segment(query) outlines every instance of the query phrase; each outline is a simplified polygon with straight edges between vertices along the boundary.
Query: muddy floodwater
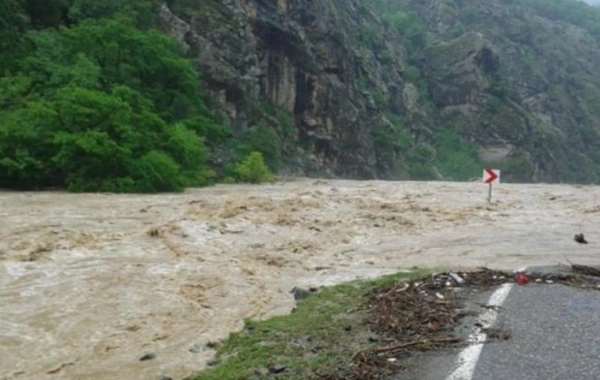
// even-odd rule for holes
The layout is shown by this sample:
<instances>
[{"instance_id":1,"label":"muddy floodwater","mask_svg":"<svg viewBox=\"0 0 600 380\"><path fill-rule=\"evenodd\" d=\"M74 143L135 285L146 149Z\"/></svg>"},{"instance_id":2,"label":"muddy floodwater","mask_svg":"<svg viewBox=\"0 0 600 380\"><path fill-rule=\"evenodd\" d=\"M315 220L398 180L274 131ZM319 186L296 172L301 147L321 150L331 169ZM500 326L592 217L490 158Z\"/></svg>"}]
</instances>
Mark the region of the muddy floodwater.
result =
<instances>
[{"instance_id":1,"label":"muddy floodwater","mask_svg":"<svg viewBox=\"0 0 600 380\"><path fill-rule=\"evenodd\" d=\"M293 306L292 288L334 284L351 279L377 276L416 266L435 267L468 267L485 266L501 269L515 269L529 265L567 263L567 259L584 264L600 264L600 188L590 186L501 184L495 188L493 204L486 204L487 187L481 183L399 182L368 182L307 179L262 186L219 186L173 195L105 195L89 194L0 192L0 379L127 379L132 380L153 379L163 375L179 379L205 367L215 353L205 345L241 328L245 318L263 318L289 312ZM581 246L573 241L573 234L583 232L590 244ZM154 360L139 361L145 354L155 354Z\"/></svg>"}]
</instances>

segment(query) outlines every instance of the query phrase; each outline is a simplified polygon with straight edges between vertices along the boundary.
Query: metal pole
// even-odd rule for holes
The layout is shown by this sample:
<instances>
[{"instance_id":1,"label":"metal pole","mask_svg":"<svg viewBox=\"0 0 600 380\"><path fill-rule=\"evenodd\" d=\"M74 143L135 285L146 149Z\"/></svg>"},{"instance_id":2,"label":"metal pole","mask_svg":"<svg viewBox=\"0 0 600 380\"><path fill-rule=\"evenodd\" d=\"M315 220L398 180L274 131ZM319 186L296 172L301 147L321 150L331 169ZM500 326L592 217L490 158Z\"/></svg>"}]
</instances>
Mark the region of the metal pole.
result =
<instances>
[{"instance_id":1,"label":"metal pole","mask_svg":"<svg viewBox=\"0 0 600 380\"><path fill-rule=\"evenodd\" d=\"M490 183L489 186L488 199L488 203L490 203L492 198L492 183Z\"/></svg>"}]
</instances>

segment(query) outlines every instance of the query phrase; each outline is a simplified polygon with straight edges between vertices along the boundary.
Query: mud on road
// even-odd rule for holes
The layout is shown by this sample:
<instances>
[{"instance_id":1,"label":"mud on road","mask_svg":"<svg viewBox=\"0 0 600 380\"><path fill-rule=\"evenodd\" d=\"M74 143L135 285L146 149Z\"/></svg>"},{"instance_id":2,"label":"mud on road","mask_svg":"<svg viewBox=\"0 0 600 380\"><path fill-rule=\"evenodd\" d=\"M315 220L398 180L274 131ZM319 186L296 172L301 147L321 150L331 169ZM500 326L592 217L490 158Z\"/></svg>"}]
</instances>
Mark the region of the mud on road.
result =
<instances>
[{"instance_id":1,"label":"mud on road","mask_svg":"<svg viewBox=\"0 0 600 380\"><path fill-rule=\"evenodd\" d=\"M580 264L595 264L600 235L594 230L600 220L600 192L597 188L560 185L498 185L493 205L486 204L487 188L479 183L438 183L300 180L264 186L223 186L189 191L178 195L115 195L0 192L0 379L146 379L166 375L177 379L203 368L215 353L206 345L240 329L244 318L262 318L289 312L294 304L291 288L334 284L348 280L378 276L414 266L468 268L483 266L501 269L565 262L565 257ZM579 245L572 241L574 233L583 232L591 244ZM138 360L146 354L155 354L151 360Z\"/></svg>"}]
</instances>

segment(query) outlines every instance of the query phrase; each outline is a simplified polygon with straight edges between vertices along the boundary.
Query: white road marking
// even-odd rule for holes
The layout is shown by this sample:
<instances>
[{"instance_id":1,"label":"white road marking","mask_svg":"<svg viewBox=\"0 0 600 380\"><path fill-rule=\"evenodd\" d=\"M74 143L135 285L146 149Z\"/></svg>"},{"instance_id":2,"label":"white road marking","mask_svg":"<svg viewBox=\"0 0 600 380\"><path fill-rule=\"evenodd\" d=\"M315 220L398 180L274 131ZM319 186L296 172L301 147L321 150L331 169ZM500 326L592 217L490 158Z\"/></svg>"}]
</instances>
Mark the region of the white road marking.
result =
<instances>
[{"instance_id":1,"label":"white road marking","mask_svg":"<svg viewBox=\"0 0 600 380\"><path fill-rule=\"evenodd\" d=\"M459 364L457 368L448 376L446 380L472 380L477 362L483 349L483 345L488 335L481 330L491 327L497 319L498 313L494 308L490 308L481 314L478 320L481 327L476 328L470 336L468 340L472 343L460 353L457 360ZM487 305L494 306L501 306L507 297L514 284L505 284L495 291L490 297Z\"/></svg>"}]
</instances>

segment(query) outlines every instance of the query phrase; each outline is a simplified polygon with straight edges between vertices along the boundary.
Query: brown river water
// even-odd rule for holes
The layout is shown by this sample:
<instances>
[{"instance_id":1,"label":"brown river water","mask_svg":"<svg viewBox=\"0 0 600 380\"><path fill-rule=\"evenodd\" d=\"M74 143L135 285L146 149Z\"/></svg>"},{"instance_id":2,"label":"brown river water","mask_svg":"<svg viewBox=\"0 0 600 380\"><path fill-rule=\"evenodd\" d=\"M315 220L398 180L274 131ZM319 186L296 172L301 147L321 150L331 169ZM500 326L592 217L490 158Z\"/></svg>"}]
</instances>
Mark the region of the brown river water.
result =
<instances>
[{"instance_id":1,"label":"brown river water","mask_svg":"<svg viewBox=\"0 0 600 380\"><path fill-rule=\"evenodd\" d=\"M289 312L294 304L291 288L334 284L358 278L369 278L417 266L433 268L488 266L494 268L515 269L529 265L567 263L567 259L584 264L600 264L600 188L590 186L501 184L495 188L493 203L486 203L487 187L480 183L350 181L303 179L261 186L221 185L174 195L121 195L9 192L0 192L0 379L116 379L143 380L165 375L178 380L206 367L215 354L205 344L226 338L231 332L238 331L246 318L264 318ZM591 243L580 247L571 238L576 233L583 232ZM139 361L148 352L157 355L153 360Z\"/></svg>"}]
</instances>

